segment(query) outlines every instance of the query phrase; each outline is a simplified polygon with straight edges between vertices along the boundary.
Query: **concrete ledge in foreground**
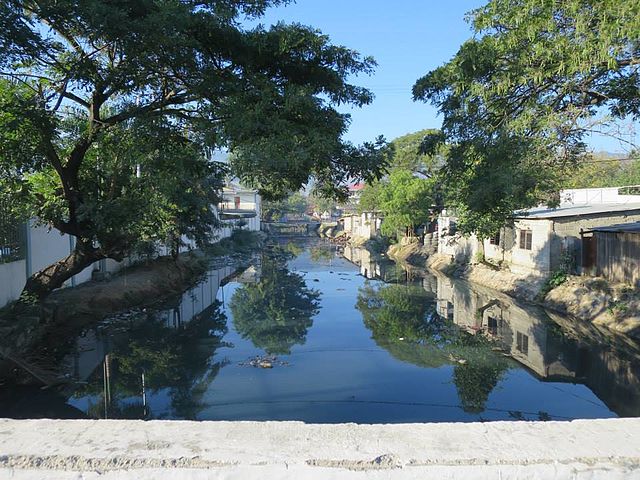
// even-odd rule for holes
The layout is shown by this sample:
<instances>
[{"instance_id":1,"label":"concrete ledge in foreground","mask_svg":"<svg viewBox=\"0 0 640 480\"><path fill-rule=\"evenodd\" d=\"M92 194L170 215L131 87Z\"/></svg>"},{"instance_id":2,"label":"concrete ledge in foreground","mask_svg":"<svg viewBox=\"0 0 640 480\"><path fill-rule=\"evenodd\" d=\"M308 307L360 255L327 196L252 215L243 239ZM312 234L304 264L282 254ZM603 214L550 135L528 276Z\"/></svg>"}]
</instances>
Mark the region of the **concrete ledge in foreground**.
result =
<instances>
[{"instance_id":1,"label":"concrete ledge in foreground","mask_svg":"<svg viewBox=\"0 0 640 480\"><path fill-rule=\"evenodd\" d=\"M418 480L523 479L640 479L640 419L616 419L612 420L582 420L570 422L516 422L380 425L312 425L296 422L229 422L41 420L0 420L0 479L134 479L139 480L220 478L230 480L275 479L414 479Z\"/></svg>"}]
</instances>

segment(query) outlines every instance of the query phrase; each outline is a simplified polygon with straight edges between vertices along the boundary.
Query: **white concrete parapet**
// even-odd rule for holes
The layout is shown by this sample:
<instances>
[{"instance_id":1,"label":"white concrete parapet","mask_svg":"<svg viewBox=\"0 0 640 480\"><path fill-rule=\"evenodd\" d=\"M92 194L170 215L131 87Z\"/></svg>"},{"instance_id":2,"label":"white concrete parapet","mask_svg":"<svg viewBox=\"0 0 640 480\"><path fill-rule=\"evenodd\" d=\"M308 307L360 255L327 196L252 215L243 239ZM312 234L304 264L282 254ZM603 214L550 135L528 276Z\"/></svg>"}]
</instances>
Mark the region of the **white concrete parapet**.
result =
<instances>
[{"instance_id":1,"label":"white concrete parapet","mask_svg":"<svg viewBox=\"0 0 640 480\"><path fill-rule=\"evenodd\" d=\"M201 479L218 478L243 480L262 479L414 479L418 480L521 479L640 479L640 419L614 419L610 420L579 420L571 422L512 422L384 425L311 425L298 422L215 422L70 420L0 420L0 478L25 479Z\"/></svg>"}]
</instances>

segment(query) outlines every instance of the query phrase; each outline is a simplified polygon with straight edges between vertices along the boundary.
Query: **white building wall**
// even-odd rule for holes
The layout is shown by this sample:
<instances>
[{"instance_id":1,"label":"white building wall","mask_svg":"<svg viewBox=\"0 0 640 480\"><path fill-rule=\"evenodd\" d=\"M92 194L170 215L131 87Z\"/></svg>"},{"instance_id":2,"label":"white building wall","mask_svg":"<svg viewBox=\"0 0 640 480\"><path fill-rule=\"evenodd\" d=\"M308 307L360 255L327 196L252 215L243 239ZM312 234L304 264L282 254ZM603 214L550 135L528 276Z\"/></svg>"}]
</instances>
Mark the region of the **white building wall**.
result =
<instances>
[{"instance_id":1,"label":"white building wall","mask_svg":"<svg viewBox=\"0 0 640 480\"><path fill-rule=\"evenodd\" d=\"M75 247L75 237L61 233L55 229L49 229L48 227L36 225L30 220L27 235L27 255L28 255L26 276L29 276L58 261L66 257L72 252ZM90 280L92 276L92 271L98 267L94 264L65 282L64 287L73 286Z\"/></svg>"},{"instance_id":2,"label":"white building wall","mask_svg":"<svg viewBox=\"0 0 640 480\"><path fill-rule=\"evenodd\" d=\"M478 244L476 236L465 237L456 233L456 228L455 217L451 216L445 209L439 216L437 220L438 236L438 254L451 256L454 261L461 262L469 262L474 259L478 250Z\"/></svg>"},{"instance_id":3,"label":"white building wall","mask_svg":"<svg viewBox=\"0 0 640 480\"><path fill-rule=\"evenodd\" d=\"M514 273L522 275L547 275L551 270L551 253L552 249L551 238L553 231L553 221L545 219L522 219L515 222L513 229L503 228L501 232L500 245L492 245L487 238L483 242L485 258L495 263L503 262L508 265L510 270ZM521 230L530 230L532 234L532 250L520 249L519 237ZM514 237L507 239L507 234Z\"/></svg>"},{"instance_id":4,"label":"white building wall","mask_svg":"<svg viewBox=\"0 0 640 480\"><path fill-rule=\"evenodd\" d=\"M376 213L366 212L359 215L349 215L341 218L344 222L344 231L354 237L357 237L365 239L370 239L376 236L379 232L382 220L381 220Z\"/></svg>"},{"instance_id":5,"label":"white building wall","mask_svg":"<svg viewBox=\"0 0 640 480\"><path fill-rule=\"evenodd\" d=\"M0 264L0 308L10 302L19 298L21 292L26 282L26 260L20 260L12 262Z\"/></svg>"},{"instance_id":6,"label":"white building wall","mask_svg":"<svg viewBox=\"0 0 640 480\"><path fill-rule=\"evenodd\" d=\"M621 187L610 187L608 188L567 189L560 192L560 201L562 207L574 205L618 204L633 203L640 202L640 195L628 195L620 194Z\"/></svg>"}]
</instances>

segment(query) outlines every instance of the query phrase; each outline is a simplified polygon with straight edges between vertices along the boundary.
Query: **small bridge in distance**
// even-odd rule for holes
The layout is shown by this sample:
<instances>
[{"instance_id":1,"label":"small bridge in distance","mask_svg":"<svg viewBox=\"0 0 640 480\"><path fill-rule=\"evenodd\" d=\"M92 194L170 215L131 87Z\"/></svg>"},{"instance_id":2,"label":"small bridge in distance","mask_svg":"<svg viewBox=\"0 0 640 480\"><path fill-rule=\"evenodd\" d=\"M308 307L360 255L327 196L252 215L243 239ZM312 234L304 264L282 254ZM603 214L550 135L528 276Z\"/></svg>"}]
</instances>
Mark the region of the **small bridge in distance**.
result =
<instances>
[{"instance_id":1,"label":"small bridge in distance","mask_svg":"<svg viewBox=\"0 0 640 480\"><path fill-rule=\"evenodd\" d=\"M286 236L306 236L315 234L320 226L320 222L262 222L261 226L261 230L270 234Z\"/></svg>"}]
</instances>

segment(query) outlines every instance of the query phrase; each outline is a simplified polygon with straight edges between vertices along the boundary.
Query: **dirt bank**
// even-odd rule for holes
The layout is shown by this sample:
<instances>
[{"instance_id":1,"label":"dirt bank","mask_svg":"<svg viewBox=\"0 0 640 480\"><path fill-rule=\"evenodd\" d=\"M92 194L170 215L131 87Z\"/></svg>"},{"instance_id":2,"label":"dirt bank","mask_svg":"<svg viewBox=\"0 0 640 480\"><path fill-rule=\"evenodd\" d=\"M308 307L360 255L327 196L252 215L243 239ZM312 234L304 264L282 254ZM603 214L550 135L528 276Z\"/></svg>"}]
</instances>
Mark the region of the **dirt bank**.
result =
<instances>
[{"instance_id":1,"label":"dirt bank","mask_svg":"<svg viewBox=\"0 0 640 480\"><path fill-rule=\"evenodd\" d=\"M565 282L549 291L542 300L542 304L547 308L562 313L588 320L597 325L603 326L621 333L640 339L640 291L628 285L610 283L601 278L593 278L570 276Z\"/></svg>"},{"instance_id":2,"label":"dirt bank","mask_svg":"<svg viewBox=\"0 0 640 480\"><path fill-rule=\"evenodd\" d=\"M425 264L428 268L439 271L451 276L464 279L476 284L485 286L507 294L514 298L538 304L550 310L598 325L635 338L640 338L640 291L628 285L610 283L601 278L594 278L574 276L567 276L564 282L552 288L545 277L519 276L507 270L483 263L463 264L453 263L450 256L437 254L428 258Z\"/></svg>"},{"instance_id":3,"label":"dirt bank","mask_svg":"<svg viewBox=\"0 0 640 480\"><path fill-rule=\"evenodd\" d=\"M103 317L129 308L149 305L163 299L180 293L196 281L207 269L208 262L200 251L180 255L177 259L163 257L126 269L122 273L104 282L90 282L77 287L56 291L45 301L43 306L49 313L49 317L53 323L70 322L83 323L85 318Z\"/></svg>"},{"instance_id":4,"label":"dirt bank","mask_svg":"<svg viewBox=\"0 0 640 480\"><path fill-rule=\"evenodd\" d=\"M393 260L400 263L406 263L418 267L424 267L429 256L429 252L427 250L420 242L418 238L412 237L404 237L397 243L389 247L387 251L387 256Z\"/></svg>"}]
</instances>

